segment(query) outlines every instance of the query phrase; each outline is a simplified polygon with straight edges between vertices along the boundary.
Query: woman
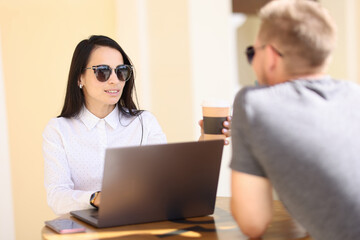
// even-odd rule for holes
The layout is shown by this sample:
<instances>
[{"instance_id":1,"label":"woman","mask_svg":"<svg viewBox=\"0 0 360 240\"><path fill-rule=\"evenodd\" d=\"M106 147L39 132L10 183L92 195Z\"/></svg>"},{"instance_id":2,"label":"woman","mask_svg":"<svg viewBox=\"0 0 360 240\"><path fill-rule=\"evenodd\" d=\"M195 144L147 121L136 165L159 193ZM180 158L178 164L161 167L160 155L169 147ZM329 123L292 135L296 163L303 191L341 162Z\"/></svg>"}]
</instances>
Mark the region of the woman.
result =
<instances>
[{"instance_id":1,"label":"woman","mask_svg":"<svg viewBox=\"0 0 360 240\"><path fill-rule=\"evenodd\" d=\"M115 147L135 145L166 143L166 137L156 119L150 112L138 110L132 98L134 86L134 69L129 58L120 46L113 40L104 36L91 36L90 38L82 41L78 44L74 52L70 68L66 95L64 105L60 116L51 120L46 127L43 134L43 153L45 160L45 186L47 193L47 202L56 214L64 214L74 210L98 207L101 197L101 186L105 151L106 147Z\"/></svg>"}]
</instances>

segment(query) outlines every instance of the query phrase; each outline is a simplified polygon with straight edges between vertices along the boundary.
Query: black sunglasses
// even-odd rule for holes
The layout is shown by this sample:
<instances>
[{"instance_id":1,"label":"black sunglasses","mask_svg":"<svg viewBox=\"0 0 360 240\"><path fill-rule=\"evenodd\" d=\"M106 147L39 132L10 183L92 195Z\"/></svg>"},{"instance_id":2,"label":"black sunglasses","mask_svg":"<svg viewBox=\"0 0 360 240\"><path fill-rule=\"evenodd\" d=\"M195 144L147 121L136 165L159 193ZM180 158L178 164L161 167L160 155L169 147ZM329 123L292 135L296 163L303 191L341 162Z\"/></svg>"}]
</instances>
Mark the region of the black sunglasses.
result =
<instances>
[{"instance_id":1,"label":"black sunglasses","mask_svg":"<svg viewBox=\"0 0 360 240\"><path fill-rule=\"evenodd\" d=\"M94 71L94 73L98 81L102 82L106 82L109 79L113 69L110 66L106 65L97 65L99 66L95 66L84 68L87 69L93 69ZM133 66L131 65L118 65L114 70L115 73L120 81L128 81L131 77L133 73Z\"/></svg>"},{"instance_id":2,"label":"black sunglasses","mask_svg":"<svg viewBox=\"0 0 360 240\"><path fill-rule=\"evenodd\" d=\"M262 45L264 46L257 47L251 46L247 47L246 51L245 51L249 64L252 64L252 62L256 52L256 49L262 49L266 47L266 45ZM271 45L268 45L281 57L283 57L283 54Z\"/></svg>"}]
</instances>

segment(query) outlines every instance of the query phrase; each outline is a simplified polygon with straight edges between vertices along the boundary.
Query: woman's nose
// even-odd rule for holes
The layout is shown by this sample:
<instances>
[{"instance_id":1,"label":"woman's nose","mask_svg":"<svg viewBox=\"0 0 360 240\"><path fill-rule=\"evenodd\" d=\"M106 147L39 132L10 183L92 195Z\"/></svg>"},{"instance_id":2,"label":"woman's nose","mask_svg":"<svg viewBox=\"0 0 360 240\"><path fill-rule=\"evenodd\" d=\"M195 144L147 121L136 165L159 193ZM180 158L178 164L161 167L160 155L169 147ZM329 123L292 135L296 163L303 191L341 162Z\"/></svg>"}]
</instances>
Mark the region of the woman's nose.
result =
<instances>
[{"instance_id":1,"label":"woman's nose","mask_svg":"<svg viewBox=\"0 0 360 240\"><path fill-rule=\"evenodd\" d=\"M119 80L113 68L111 71L111 72L110 76L108 80L109 82L113 83L117 83L118 80L119 82Z\"/></svg>"}]
</instances>

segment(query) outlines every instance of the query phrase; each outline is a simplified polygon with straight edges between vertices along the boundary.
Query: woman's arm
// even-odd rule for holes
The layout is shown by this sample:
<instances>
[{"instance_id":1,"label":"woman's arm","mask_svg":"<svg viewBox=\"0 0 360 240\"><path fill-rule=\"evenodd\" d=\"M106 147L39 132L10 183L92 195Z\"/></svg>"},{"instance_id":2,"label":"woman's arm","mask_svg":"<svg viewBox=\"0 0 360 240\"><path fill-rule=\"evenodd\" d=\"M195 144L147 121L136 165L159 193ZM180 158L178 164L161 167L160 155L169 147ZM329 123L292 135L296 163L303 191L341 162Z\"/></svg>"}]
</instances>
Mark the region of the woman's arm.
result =
<instances>
[{"instance_id":1,"label":"woman's arm","mask_svg":"<svg viewBox=\"0 0 360 240\"><path fill-rule=\"evenodd\" d=\"M226 121L223 122L223 126L222 133L225 135L226 139L225 139L224 143L225 145L229 145L229 140L227 138L229 138L231 135L231 120L232 120L231 116L228 116ZM199 138L199 142L200 141L204 140L204 133L203 124L203 120L200 120L198 123L201 128L201 134Z\"/></svg>"},{"instance_id":2,"label":"woman's arm","mask_svg":"<svg viewBox=\"0 0 360 240\"><path fill-rule=\"evenodd\" d=\"M91 195L94 191L88 191L74 190L74 182L72 181L70 168L67 161L66 154L59 129L57 127L56 121L54 120L48 124L43 133L43 154L45 162L44 163L44 182L47 194L47 200L48 204L56 214L64 214L73 210L77 210L91 208L89 201Z\"/></svg>"}]
</instances>

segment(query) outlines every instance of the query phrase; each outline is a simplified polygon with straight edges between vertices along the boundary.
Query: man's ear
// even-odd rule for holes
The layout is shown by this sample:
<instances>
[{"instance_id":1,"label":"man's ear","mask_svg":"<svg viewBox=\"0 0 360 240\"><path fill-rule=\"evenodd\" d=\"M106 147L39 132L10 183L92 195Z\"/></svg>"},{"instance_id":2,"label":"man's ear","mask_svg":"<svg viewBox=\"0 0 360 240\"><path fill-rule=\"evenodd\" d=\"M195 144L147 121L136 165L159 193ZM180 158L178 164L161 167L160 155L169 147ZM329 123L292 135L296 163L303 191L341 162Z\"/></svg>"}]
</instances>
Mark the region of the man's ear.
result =
<instances>
[{"instance_id":1,"label":"man's ear","mask_svg":"<svg viewBox=\"0 0 360 240\"><path fill-rule=\"evenodd\" d=\"M265 70L267 75L268 81L270 85L281 83L287 80L288 78L284 68L284 62L282 61L282 57L271 45L267 45L266 50L265 48L266 66Z\"/></svg>"},{"instance_id":2,"label":"man's ear","mask_svg":"<svg viewBox=\"0 0 360 240\"><path fill-rule=\"evenodd\" d=\"M279 60L279 56L277 54L270 45L267 45L265 49L264 48L265 54L265 59L264 63L265 65L264 69L267 79L269 85L273 85L277 83L279 79L280 76L279 75L280 68L279 64L280 64Z\"/></svg>"},{"instance_id":3,"label":"man's ear","mask_svg":"<svg viewBox=\"0 0 360 240\"><path fill-rule=\"evenodd\" d=\"M270 73L276 71L276 69L278 66L278 55L271 46L272 45L267 45L265 49L267 61L267 69Z\"/></svg>"}]
</instances>

